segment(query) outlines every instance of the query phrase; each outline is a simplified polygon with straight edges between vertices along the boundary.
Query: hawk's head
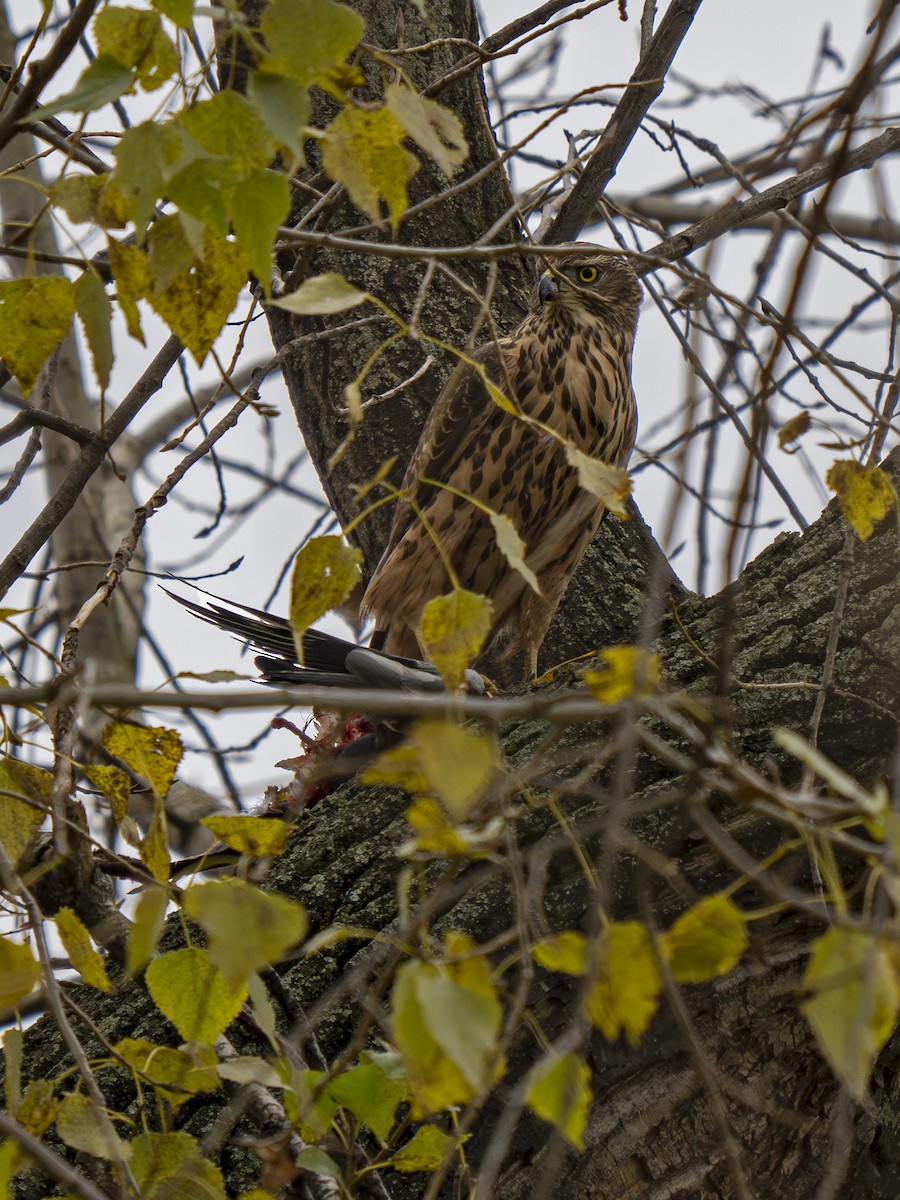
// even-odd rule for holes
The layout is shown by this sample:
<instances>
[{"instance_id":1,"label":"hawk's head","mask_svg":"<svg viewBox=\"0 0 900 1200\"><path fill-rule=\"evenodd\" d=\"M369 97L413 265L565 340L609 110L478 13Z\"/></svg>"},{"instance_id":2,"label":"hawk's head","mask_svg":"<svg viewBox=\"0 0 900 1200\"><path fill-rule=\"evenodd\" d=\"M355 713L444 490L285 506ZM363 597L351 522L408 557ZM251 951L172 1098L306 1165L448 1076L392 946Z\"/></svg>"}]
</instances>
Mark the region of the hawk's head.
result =
<instances>
[{"instance_id":1,"label":"hawk's head","mask_svg":"<svg viewBox=\"0 0 900 1200\"><path fill-rule=\"evenodd\" d=\"M540 278L532 300L532 311L540 312L549 320L559 319L573 324L592 323L599 320L631 330L635 327L642 291L634 270L624 257L610 253L588 243L574 243L570 254L554 259Z\"/></svg>"}]
</instances>

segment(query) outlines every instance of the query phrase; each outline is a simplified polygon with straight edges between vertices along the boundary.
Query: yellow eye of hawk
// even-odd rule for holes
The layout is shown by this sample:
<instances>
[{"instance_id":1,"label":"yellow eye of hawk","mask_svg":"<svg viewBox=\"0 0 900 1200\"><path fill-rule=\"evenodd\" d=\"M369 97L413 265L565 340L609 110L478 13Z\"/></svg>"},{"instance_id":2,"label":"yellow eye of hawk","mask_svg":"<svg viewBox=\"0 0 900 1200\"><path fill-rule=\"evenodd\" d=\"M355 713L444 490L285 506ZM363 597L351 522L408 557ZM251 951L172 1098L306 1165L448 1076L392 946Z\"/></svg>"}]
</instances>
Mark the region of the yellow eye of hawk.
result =
<instances>
[{"instance_id":1,"label":"yellow eye of hawk","mask_svg":"<svg viewBox=\"0 0 900 1200\"><path fill-rule=\"evenodd\" d=\"M598 268L591 266L585 266L578 269L578 278L581 283L588 284L594 283L598 277Z\"/></svg>"}]
</instances>

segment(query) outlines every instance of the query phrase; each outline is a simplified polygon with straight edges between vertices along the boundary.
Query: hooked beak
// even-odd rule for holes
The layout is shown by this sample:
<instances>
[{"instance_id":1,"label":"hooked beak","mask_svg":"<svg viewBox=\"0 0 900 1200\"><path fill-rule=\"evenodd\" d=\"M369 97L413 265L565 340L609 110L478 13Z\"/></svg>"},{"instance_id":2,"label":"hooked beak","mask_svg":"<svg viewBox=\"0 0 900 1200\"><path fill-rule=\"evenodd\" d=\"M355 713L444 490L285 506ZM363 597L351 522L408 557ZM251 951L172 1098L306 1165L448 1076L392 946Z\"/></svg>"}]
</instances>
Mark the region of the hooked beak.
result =
<instances>
[{"instance_id":1,"label":"hooked beak","mask_svg":"<svg viewBox=\"0 0 900 1200\"><path fill-rule=\"evenodd\" d=\"M543 274L540 279L538 289L538 296L541 303L545 303L549 300L554 299L558 294L559 288L549 271Z\"/></svg>"}]
</instances>

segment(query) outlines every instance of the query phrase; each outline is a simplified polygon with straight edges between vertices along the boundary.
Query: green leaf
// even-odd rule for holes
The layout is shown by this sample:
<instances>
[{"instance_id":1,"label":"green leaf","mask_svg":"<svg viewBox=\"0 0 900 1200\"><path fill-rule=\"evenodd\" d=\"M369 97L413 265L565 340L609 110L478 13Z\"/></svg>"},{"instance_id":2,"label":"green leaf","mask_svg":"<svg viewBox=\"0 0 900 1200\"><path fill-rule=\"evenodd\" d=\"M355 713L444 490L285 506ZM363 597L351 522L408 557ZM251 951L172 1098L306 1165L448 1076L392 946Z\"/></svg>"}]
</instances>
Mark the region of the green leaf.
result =
<instances>
[{"instance_id":1,"label":"green leaf","mask_svg":"<svg viewBox=\"0 0 900 1200\"><path fill-rule=\"evenodd\" d=\"M278 1072L272 1064L257 1056L242 1056L219 1063L217 1068L219 1076L223 1079L243 1085L250 1083L257 1083L268 1088L282 1088L286 1086Z\"/></svg>"},{"instance_id":2,"label":"green leaf","mask_svg":"<svg viewBox=\"0 0 900 1200\"><path fill-rule=\"evenodd\" d=\"M341 1170L332 1158L323 1150L317 1147L307 1147L299 1152L296 1156L295 1162L299 1168L314 1174L337 1180L342 1178Z\"/></svg>"},{"instance_id":3,"label":"green leaf","mask_svg":"<svg viewBox=\"0 0 900 1200\"><path fill-rule=\"evenodd\" d=\"M592 1098L590 1087L590 1069L579 1057L572 1053L561 1055L551 1049L545 1057L529 1071L526 1095L526 1102L538 1116L551 1123L568 1142L581 1152L585 1149L584 1134L589 1108Z\"/></svg>"},{"instance_id":4,"label":"green leaf","mask_svg":"<svg viewBox=\"0 0 900 1200\"><path fill-rule=\"evenodd\" d=\"M373 111L354 108L344 108L326 129L321 140L322 165L330 178L344 185L353 203L376 223L381 221L381 199L387 204L392 231L396 234L400 220L407 207L407 184L418 168L418 160L402 146L405 135L403 127L393 114L384 108Z\"/></svg>"},{"instance_id":5,"label":"green leaf","mask_svg":"<svg viewBox=\"0 0 900 1200\"><path fill-rule=\"evenodd\" d=\"M275 306L300 315L332 315L356 307L368 299L368 293L358 290L342 276L336 273L330 272L305 280L295 292L272 301Z\"/></svg>"},{"instance_id":6,"label":"green leaf","mask_svg":"<svg viewBox=\"0 0 900 1200\"><path fill-rule=\"evenodd\" d=\"M677 919L663 937L662 946L667 956L673 976L680 983L703 982L727 973L737 964L749 944L744 916L736 906L724 895L719 894L704 898Z\"/></svg>"},{"instance_id":7,"label":"green leaf","mask_svg":"<svg viewBox=\"0 0 900 1200\"><path fill-rule=\"evenodd\" d=\"M468 148L461 121L453 111L403 86L390 83L386 89L387 107L399 121L407 134L430 156L449 179L468 156Z\"/></svg>"},{"instance_id":8,"label":"green leaf","mask_svg":"<svg viewBox=\"0 0 900 1200\"><path fill-rule=\"evenodd\" d=\"M209 958L230 985L244 984L254 972L281 959L285 952L304 938L308 925L305 909L297 902L236 879L227 879L192 885L184 894L184 912L204 929L209 939Z\"/></svg>"},{"instance_id":9,"label":"green leaf","mask_svg":"<svg viewBox=\"0 0 900 1200\"><path fill-rule=\"evenodd\" d=\"M432 1125L424 1125L416 1133L411 1140L390 1159L387 1165L400 1172L409 1173L437 1170L449 1149L467 1140L470 1135L459 1138L454 1138Z\"/></svg>"},{"instance_id":10,"label":"green leaf","mask_svg":"<svg viewBox=\"0 0 900 1200\"><path fill-rule=\"evenodd\" d=\"M311 105L306 87L288 78L252 70L248 75L247 95L262 119L268 131L287 158L287 175L293 175L299 167L305 163L304 136L303 131L311 117Z\"/></svg>"},{"instance_id":11,"label":"green leaf","mask_svg":"<svg viewBox=\"0 0 900 1200\"><path fill-rule=\"evenodd\" d=\"M437 668L449 690L454 690L463 684L466 670L481 652L490 629L492 606L487 598L463 589L456 589L447 595L433 598L424 607L420 621L419 636L425 657Z\"/></svg>"},{"instance_id":12,"label":"green leaf","mask_svg":"<svg viewBox=\"0 0 900 1200\"><path fill-rule=\"evenodd\" d=\"M247 995L246 985L231 985L214 965L208 951L184 947L154 959L146 970L146 983L151 996L164 1015L175 1025L185 1041L210 1044L223 1032L238 1013Z\"/></svg>"},{"instance_id":13,"label":"green leaf","mask_svg":"<svg viewBox=\"0 0 900 1200\"><path fill-rule=\"evenodd\" d=\"M224 188L231 185L238 176L227 159L200 155L188 158L179 169L172 174L166 189L169 200L178 206L180 213L193 217L213 234L224 238L230 232L226 198ZM172 227L177 230L186 250L191 249L191 257L182 269L187 269L197 250L186 241L183 227L172 222ZM157 287L165 286L179 273L177 265L172 264L168 278L157 277Z\"/></svg>"},{"instance_id":14,"label":"green leaf","mask_svg":"<svg viewBox=\"0 0 900 1200\"><path fill-rule=\"evenodd\" d=\"M158 200L166 193L167 184L174 167L181 160L183 153L183 139L171 124L159 124L149 121L125 131L115 150L116 168L113 178L121 191L129 214L135 225L139 239L143 237Z\"/></svg>"},{"instance_id":15,"label":"green leaf","mask_svg":"<svg viewBox=\"0 0 900 1200\"><path fill-rule=\"evenodd\" d=\"M75 309L73 283L61 276L42 276L0 282L0 353L5 364L16 378L25 397L29 395L47 359L64 336L68 335Z\"/></svg>"},{"instance_id":16,"label":"green leaf","mask_svg":"<svg viewBox=\"0 0 900 1200\"><path fill-rule=\"evenodd\" d=\"M332 69L341 65L363 36L365 25L364 19L347 6L327 0L271 0L260 19L260 30L268 50L260 61L260 69L264 72L287 77L306 88L312 83L324 83Z\"/></svg>"},{"instance_id":17,"label":"green leaf","mask_svg":"<svg viewBox=\"0 0 900 1200\"><path fill-rule=\"evenodd\" d=\"M82 73L72 90L35 110L26 118L24 123L31 123L45 119L60 112L89 112L99 109L128 92L133 87L134 77L132 70L110 54L99 54Z\"/></svg>"},{"instance_id":18,"label":"green leaf","mask_svg":"<svg viewBox=\"0 0 900 1200\"><path fill-rule=\"evenodd\" d=\"M145 91L153 91L161 86L179 70L179 56L176 47L163 29L159 13L151 11L107 5L98 14L94 22L94 30L100 54L110 56L134 71L138 82Z\"/></svg>"},{"instance_id":19,"label":"green leaf","mask_svg":"<svg viewBox=\"0 0 900 1200\"><path fill-rule=\"evenodd\" d=\"M56 1120L56 1130L59 1136L70 1148L99 1158L117 1161L126 1161L131 1155L131 1146L117 1135L108 1117L99 1111L89 1097L81 1093L71 1093L63 1097Z\"/></svg>"},{"instance_id":20,"label":"green leaf","mask_svg":"<svg viewBox=\"0 0 900 1200\"><path fill-rule=\"evenodd\" d=\"M363 1063L337 1076L328 1086L329 1095L342 1108L346 1109L371 1130L381 1142L385 1142L395 1123L395 1116L398 1106L409 1098L409 1090L405 1083L390 1077L375 1063Z\"/></svg>"},{"instance_id":21,"label":"green leaf","mask_svg":"<svg viewBox=\"0 0 900 1200\"><path fill-rule=\"evenodd\" d=\"M29 946L0 936L0 1010L14 1008L32 992L41 979L41 965L34 957Z\"/></svg>"},{"instance_id":22,"label":"green leaf","mask_svg":"<svg viewBox=\"0 0 900 1200\"><path fill-rule=\"evenodd\" d=\"M661 984L659 970L648 930L636 920L609 924L603 932L599 952L598 972L587 997L586 1007L588 1019L609 1040L613 1040L623 1033L631 1046L636 1047L656 1011Z\"/></svg>"},{"instance_id":23,"label":"green leaf","mask_svg":"<svg viewBox=\"0 0 900 1200\"><path fill-rule=\"evenodd\" d=\"M111 327L112 315L112 306L102 282L93 271L85 271L74 284L75 309L83 327L95 373L102 391L108 387L113 359L113 348Z\"/></svg>"},{"instance_id":24,"label":"green leaf","mask_svg":"<svg viewBox=\"0 0 900 1200\"><path fill-rule=\"evenodd\" d=\"M310 539L298 552L293 567L291 585L290 619L299 660L303 661L302 637L309 627L326 612L346 600L360 580L361 551L348 547L337 535L326 535Z\"/></svg>"},{"instance_id":25,"label":"green leaf","mask_svg":"<svg viewBox=\"0 0 900 1200\"><path fill-rule=\"evenodd\" d=\"M131 1143L132 1154L130 1168L141 1200L208 1200L226 1200L226 1191L220 1170L204 1156L196 1139L184 1131L165 1133L145 1133L137 1135Z\"/></svg>"},{"instance_id":26,"label":"green leaf","mask_svg":"<svg viewBox=\"0 0 900 1200\"><path fill-rule=\"evenodd\" d=\"M212 834L231 848L251 857L258 857L281 854L292 830L291 825L279 820L262 820L258 817L250 816L212 816L201 819L200 823L210 829Z\"/></svg>"},{"instance_id":27,"label":"green leaf","mask_svg":"<svg viewBox=\"0 0 900 1200\"><path fill-rule=\"evenodd\" d=\"M101 955L93 948L88 931L75 912L70 907L63 907L56 912L54 919L60 938L73 966L79 973L86 984L104 992L109 992L111 987Z\"/></svg>"},{"instance_id":28,"label":"green leaf","mask_svg":"<svg viewBox=\"0 0 900 1200\"><path fill-rule=\"evenodd\" d=\"M837 494L842 512L863 543L874 533L875 524L884 518L897 501L897 493L890 476L880 467L867 467L850 460L839 460L834 463L826 475L826 482Z\"/></svg>"},{"instance_id":29,"label":"green leaf","mask_svg":"<svg viewBox=\"0 0 900 1200\"><path fill-rule=\"evenodd\" d=\"M227 201L235 238L248 258L250 268L268 296L270 291L272 268L273 247L280 226L287 216L290 208L290 189L285 175L269 170L255 171L233 187Z\"/></svg>"},{"instance_id":30,"label":"green leaf","mask_svg":"<svg viewBox=\"0 0 900 1200\"><path fill-rule=\"evenodd\" d=\"M103 727L102 742L105 748L139 775L146 779L157 796L163 799L167 793L183 754L182 740L177 731L163 727L155 727L123 722L112 722Z\"/></svg>"},{"instance_id":31,"label":"green leaf","mask_svg":"<svg viewBox=\"0 0 900 1200\"><path fill-rule=\"evenodd\" d=\"M659 656L639 646L622 645L605 647L599 652L601 668L585 670L583 677L597 700L605 704L614 704L622 700L647 695L658 687L661 679L661 668Z\"/></svg>"},{"instance_id":32,"label":"green leaf","mask_svg":"<svg viewBox=\"0 0 900 1200\"><path fill-rule=\"evenodd\" d=\"M899 999L895 944L865 931L833 927L814 942L803 980L805 988L812 995L801 1006L827 1061L854 1101L861 1104L866 1094L869 1077L879 1052L896 1027Z\"/></svg>"}]
</instances>

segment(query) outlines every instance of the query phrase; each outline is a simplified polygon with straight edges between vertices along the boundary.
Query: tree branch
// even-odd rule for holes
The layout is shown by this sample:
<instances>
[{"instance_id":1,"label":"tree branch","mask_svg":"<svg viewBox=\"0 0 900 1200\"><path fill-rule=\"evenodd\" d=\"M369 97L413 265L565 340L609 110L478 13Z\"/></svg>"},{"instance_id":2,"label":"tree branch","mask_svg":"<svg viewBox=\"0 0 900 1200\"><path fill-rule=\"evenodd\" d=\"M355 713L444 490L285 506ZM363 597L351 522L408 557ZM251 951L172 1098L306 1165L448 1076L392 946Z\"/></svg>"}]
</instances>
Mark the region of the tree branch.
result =
<instances>
[{"instance_id":1,"label":"tree branch","mask_svg":"<svg viewBox=\"0 0 900 1200\"><path fill-rule=\"evenodd\" d=\"M107 452L124 432L136 415L161 386L168 372L181 355L183 348L178 338L172 336L166 342L146 371L106 422L93 442L86 445L47 504L0 565L0 599L4 596L10 587L27 568L31 561L73 507L88 481L99 468Z\"/></svg>"},{"instance_id":2,"label":"tree branch","mask_svg":"<svg viewBox=\"0 0 900 1200\"><path fill-rule=\"evenodd\" d=\"M672 0L654 36L648 53L642 57L608 123L598 145L583 172L563 202L545 240L555 244L574 240L588 222L594 207L615 174L618 163L632 141L649 109L663 90L666 74L684 37L691 25L703 0Z\"/></svg>"}]
</instances>

